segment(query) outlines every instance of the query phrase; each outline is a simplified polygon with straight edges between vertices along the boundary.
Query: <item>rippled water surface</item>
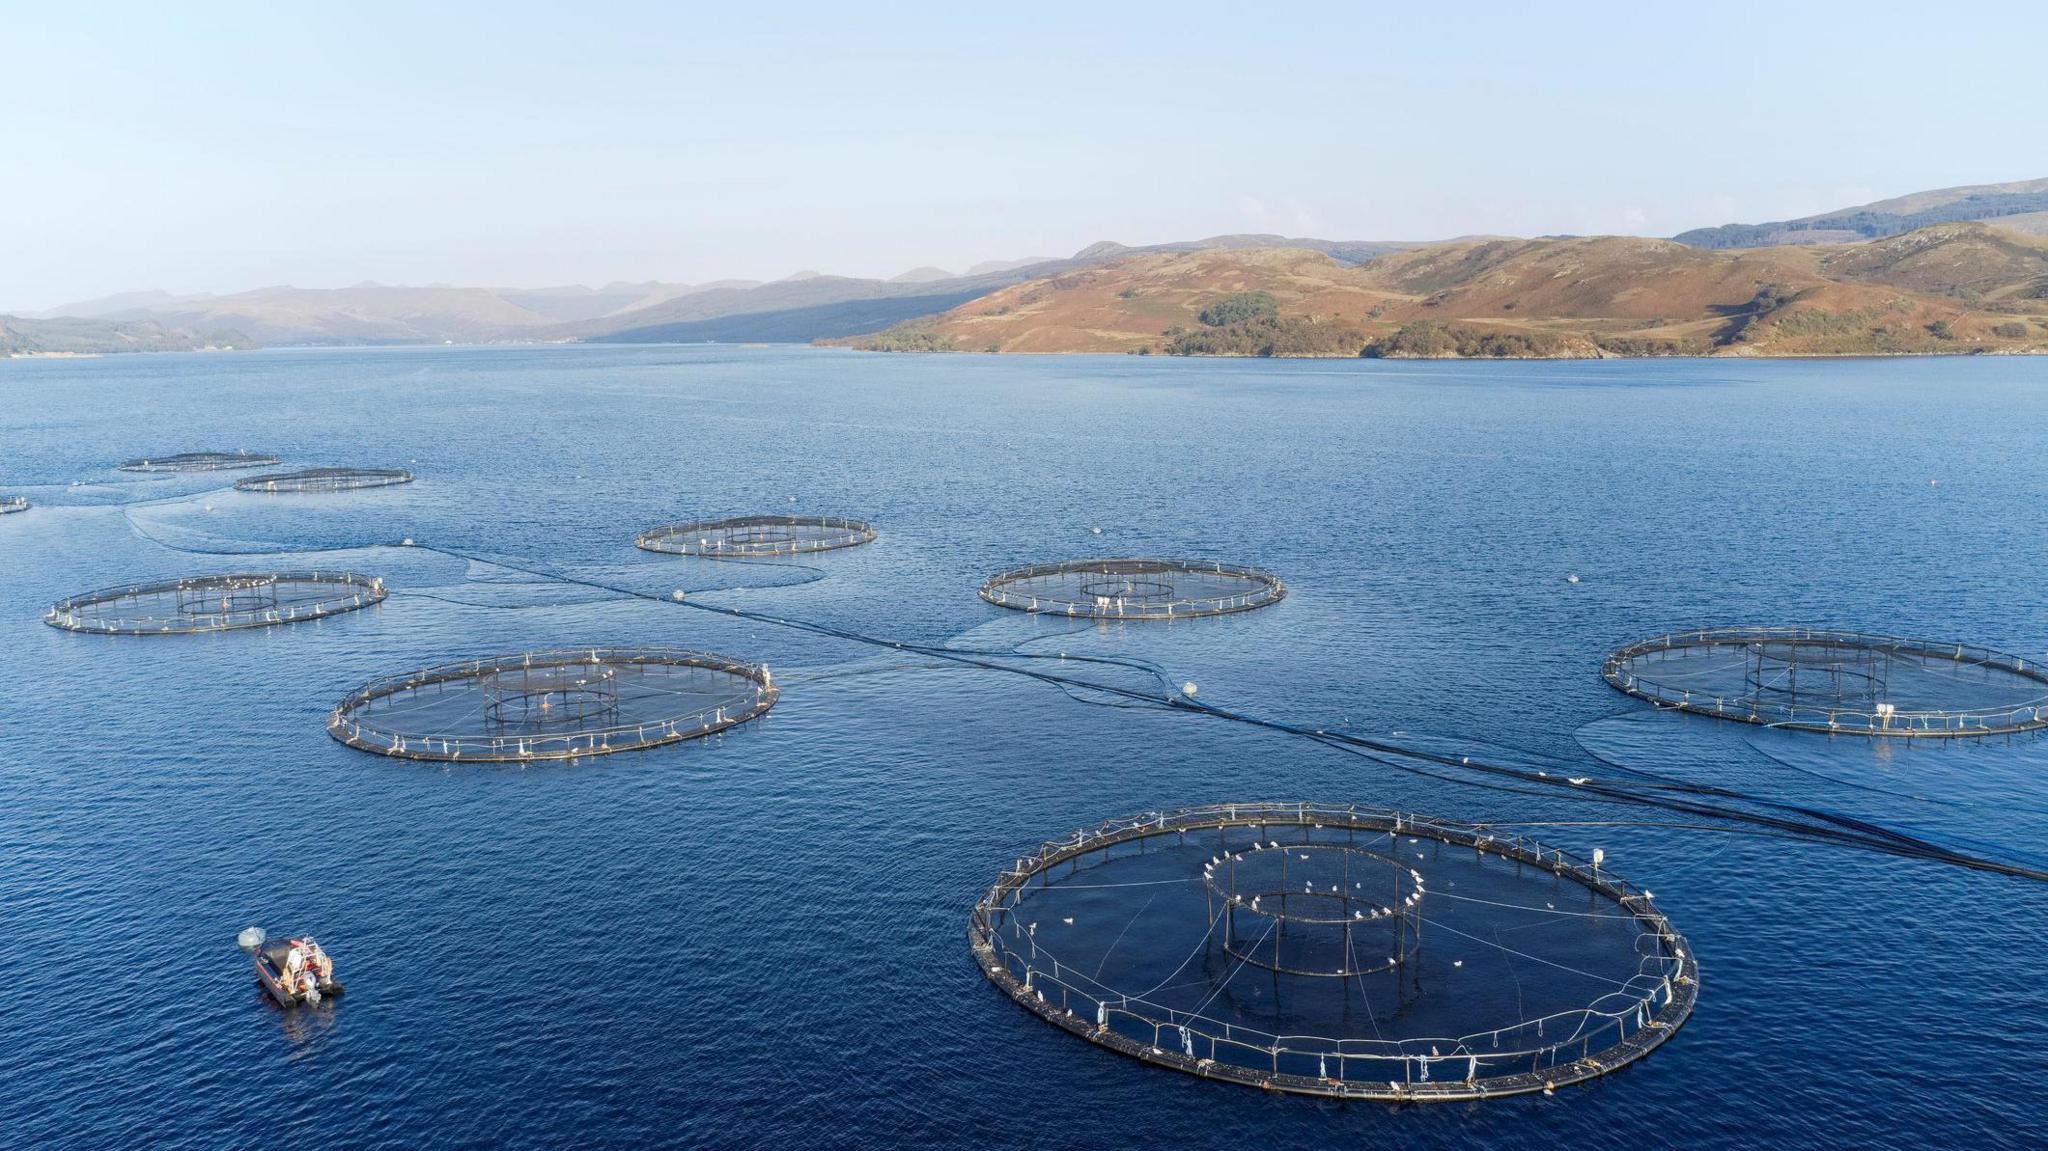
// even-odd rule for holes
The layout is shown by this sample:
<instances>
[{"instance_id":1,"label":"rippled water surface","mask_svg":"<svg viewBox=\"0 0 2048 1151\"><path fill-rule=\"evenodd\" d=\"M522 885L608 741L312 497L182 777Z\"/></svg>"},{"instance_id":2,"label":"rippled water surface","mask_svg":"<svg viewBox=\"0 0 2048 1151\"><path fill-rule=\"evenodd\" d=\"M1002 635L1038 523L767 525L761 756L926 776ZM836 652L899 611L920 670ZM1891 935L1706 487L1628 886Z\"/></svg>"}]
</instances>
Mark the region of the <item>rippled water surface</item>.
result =
<instances>
[{"instance_id":1,"label":"rippled water surface","mask_svg":"<svg viewBox=\"0 0 2048 1151\"><path fill-rule=\"evenodd\" d=\"M307 1137L335 1146L761 1145L852 1146L2039 1146L2048 885L1798 839L1698 830L1695 816L1460 773L1421 775L1292 735L1016 675L1019 667L1145 691L1192 681L1202 699L1259 717L1601 777L1648 771L1868 822L1991 859L2048 866L2048 740L1873 744L1655 713L1600 682L1600 657L1618 644L1691 624L1806 624L1963 640L2047 659L2048 363L2018 359L1806 363L1370 364L875 356L792 349L554 348L292 352L0 363L0 487L36 504L0 521L0 1145L216 1147ZM1400 1109L1276 1096L1139 1065L1044 1025L988 986L967 954L966 913L1008 860L1074 828L1150 808L1236 799L1352 800L1535 829L1649 887L1700 956L1703 989L1692 1023L1648 1060L1585 1088L1482 1104ZM705 740L591 761L520 767L412 764L347 749L322 731L328 708L368 678L472 655L589 644L690 646L767 662L784 694L767 717ZM149 577L315 565L380 574L393 591L381 606L289 628L163 639L68 635L38 621L60 596ZM974 595L988 573L1048 559L1161 552L1257 564L1288 581L1280 605L1220 619L1088 628L998 609ZM636 552L634 533L678 518L792 510L872 520L877 542L788 564L718 562ZM408 466L416 484L330 497L237 494L225 475L143 478L111 470L129 456L245 446L303 465ZM245 925L318 931L352 990L333 1010L280 1012L261 997L233 935ZM979 668L769 622L763 615L915 644L1070 657ZM1104 654L1151 662L1160 674L1080 661Z\"/></svg>"}]
</instances>

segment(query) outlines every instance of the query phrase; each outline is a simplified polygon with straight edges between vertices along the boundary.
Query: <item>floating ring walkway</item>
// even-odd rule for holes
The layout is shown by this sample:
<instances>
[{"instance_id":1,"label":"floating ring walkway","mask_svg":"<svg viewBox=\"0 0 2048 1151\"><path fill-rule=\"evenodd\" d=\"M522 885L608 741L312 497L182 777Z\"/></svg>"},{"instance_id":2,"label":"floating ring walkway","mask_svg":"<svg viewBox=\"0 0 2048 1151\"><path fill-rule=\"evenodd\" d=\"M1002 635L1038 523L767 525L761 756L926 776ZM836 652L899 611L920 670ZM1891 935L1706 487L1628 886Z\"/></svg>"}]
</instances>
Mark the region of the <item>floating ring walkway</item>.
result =
<instances>
[{"instance_id":1,"label":"floating ring walkway","mask_svg":"<svg viewBox=\"0 0 2048 1151\"><path fill-rule=\"evenodd\" d=\"M1963 737L2024 732L2048 727L2048 669L2017 656L1975 645L1825 629L1783 628L1711 628L1666 634L1615 650L1603 661L1602 676L1615 689L1662 707L1735 721L1814 732L1901 737Z\"/></svg>"},{"instance_id":2,"label":"floating ring walkway","mask_svg":"<svg viewBox=\"0 0 2048 1151\"><path fill-rule=\"evenodd\" d=\"M646 551L720 559L747 559L797 555L860 546L877 539L877 532L866 522L834 517L778 515L756 515L684 522L659 526L638 534L634 545Z\"/></svg>"},{"instance_id":3,"label":"floating ring walkway","mask_svg":"<svg viewBox=\"0 0 2048 1151\"><path fill-rule=\"evenodd\" d=\"M779 694L766 667L720 656L678 649L601 647L529 652L437 666L375 680L353 691L332 710L327 727L330 736L350 746L383 755L420 760L503 762L570 759L652 747L713 734L765 714Z\"/></svg>"},{"instance_id":4,"label":"floating ring walkway","mask_svg":"<svg viewBox=\"0 0 2048 1151\"><path fill-rule=\"evenodd\" d=\"M1058 562L1021 567L992 576L980 587L980 597L996 606L1034 613L1121 620L1167 620L1219 615L1251 610L1279 602L1287 591L1279 577L1263 569L1214 561L1155 558L1110 558Z\"/></svg>"},{"instance_id":5,"label":"floating ring walkway","mask_svg":"<svg viewBox=\"0 0 2048 1151\"><path fill-rule=\"evenodd\" d=\"M370 606L387 598L382 579L348 572L286 571L206 575L96 590L60 600L43 616L49 625L74 632L131 635L178 635L272 626L313 620Z\"/></svg>"}]
</instances>

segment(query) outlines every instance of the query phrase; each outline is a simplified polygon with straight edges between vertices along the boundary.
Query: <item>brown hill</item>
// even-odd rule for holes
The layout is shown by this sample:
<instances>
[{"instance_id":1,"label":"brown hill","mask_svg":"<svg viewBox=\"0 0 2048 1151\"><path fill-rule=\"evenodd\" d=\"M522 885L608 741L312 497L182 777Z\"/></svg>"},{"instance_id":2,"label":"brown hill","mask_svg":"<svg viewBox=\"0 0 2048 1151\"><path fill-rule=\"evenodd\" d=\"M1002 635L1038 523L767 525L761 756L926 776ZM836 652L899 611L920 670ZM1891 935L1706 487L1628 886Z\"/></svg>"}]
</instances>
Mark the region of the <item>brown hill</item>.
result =
<instances>
[{"instance_id":1,"label":"brown hill","mask_svg":"<svg viewBox=\"0 0 2048 1151\"><path fill-rule=\"evenodd\" d=\"M1621 237L1460 241L1398 251L1352 267L1317 252L1288 249L1211 250L1142 255L1004 287L932 317L840 343L871 349L1297 355L1499 355L1716 354L1781 355L2048 350L2048 241L1975 224L1947 224L1864 244L1716 251L1660 240Z\"/></svg>"},{"instance_id":2,"label":"brown hill","mask_svg":"<svg viewBox=\"0 0 2048 1151\"><path fill-rule=\"evenodd\" d=\"M2016 234L2001 225L1995 228L1979 224L1945 224L1870 243L1824 249L1817 254L1816 269L1828 277L1886 284L1927 294L1956 296L1972 303L2048 297L2048 241L2036 236Z\"/></svg>"}]
</instances>

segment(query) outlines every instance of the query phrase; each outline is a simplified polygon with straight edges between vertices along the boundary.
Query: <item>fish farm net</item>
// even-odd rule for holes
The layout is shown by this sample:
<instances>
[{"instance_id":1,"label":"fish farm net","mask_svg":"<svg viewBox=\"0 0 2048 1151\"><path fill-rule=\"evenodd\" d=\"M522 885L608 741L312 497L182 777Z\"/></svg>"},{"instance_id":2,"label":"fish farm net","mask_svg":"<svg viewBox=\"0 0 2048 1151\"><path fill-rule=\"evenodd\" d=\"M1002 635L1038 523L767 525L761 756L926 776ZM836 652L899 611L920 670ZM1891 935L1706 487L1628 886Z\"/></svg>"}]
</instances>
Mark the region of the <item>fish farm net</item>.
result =
<instances>
[{"instance_id":1,"label":"fish farm net","mask_svg":"<svg viewBox=\"0 0 2048 1151\"><path fill-rule=\"evenodd\" d=\"M381 579L347 572L294 571L207 575L93 591L59 601L46 612L45 621L55 627L78 632L144 635L187 634L269 626L317 619L377 604L387 596Z\"/></svg>"},{"instance_id":2,"label":"fish farm net","mask_svg":"<svg viewBox=\"0 0 2048 1151\"><path fill-rule=\"evenodd\" d=\"M235 488L241 491L267 493L333 493L398 485L412 482L414 476L404 469L372 469L329 467L244 478L235 482Z\"/></svg>"},{"instance_id":3,"label":"fish farm net","mask_svg":"<svg viewBox=\"0 0 2048 1151\"><path fill-rule=\"evenodd\" d=\"M1004 572L989 578L979 590L982 598L995 605L1029 612L1109 619L1173 619L1217 615L1254 609L1278 602L1287 592L1284 584L1275 574L1256 568L1209 561L1144 558L1114 558L1035 565Z\"/></svg>"},{"instance_id":4,"label":"fish farm net","mask_svg":"<svg viewBox=\"0 0 2048 1151\"><path fill-rule=\"evenodd\" d=\"M130 460L118 465L118 471L145 473L206 472L278 465L281 460L272 456L248 452L229 452L202 451Z\"/></svg>"},{"instance_id":5,"label":"fish farm net","mask_svg":"<svg viewBox=\"0 0 2048 1151\"><path fill-rule=\"evenodd\" d=\"M1627 646L1607 656L1602 676L1615 688L1663 707L1756 724L1810 731L1881 736L1950 737L2022 732L2048 727L2048 671L2020 657L1973 645L1840 631L1781 628L1728 628L1673 633Z\"/></svg>"},{"instance_id":6,"label":"fish farm net","mask_svg":"<svg viewBox=\"0 0 2048 1151\"><path fill-rule=\"evenodd\" d=\"M1600 852L1588 860L1482 827L1354 806L1288 803L1203 806L1118 820L1052 842L1008 868L975 907L969 922L970 946L987 979L1041 1019L1121 1054L1205 1077L1303 1094L1402 1102L1468 1100L1547 1090L1610 1073L1656 1049L1687 1020L1698 992L1698 968L1687 944L1644 892L1605 870Z\"/></svg>"},{"instance_id":7,"label":"fish farm net","mask_svg":"<svg viewBox=\"0 0 2048 1151\"><path fill-rule=\"evenodd\" d=\"M778 693L766 668L704 653L671 649L585 648L525 653L439 666L373 681L350 694L330 714L328 733L348 746L385 755L422 760L505 762L568 759L657 746L711 734L761 716L775 703Z\"/></svg>"},{"instance_id":8,"label":"fish farm net","mask_svg":"<svg viewBox=\"0 0 2048 1151\"><path fill-rule=\"evenodd\" d=\"M803 554L858 546L873 541L877 534L869 524L860 521L831 517L762 515L687 522L660 526L641 533L634 542L641 549L660 553L717 558L762 558Z\"/></svg>"},{"instance_id":9,"label":"fish farm net","mask_svg":"<svg viewBox=\"0 0 2048 1151\"><path fill-rule=\"evenodd\" d=\"M0 515L22 512L28 510L30 505L25 497L15 496L0 496Z\"/></svg>"}]
</instances>

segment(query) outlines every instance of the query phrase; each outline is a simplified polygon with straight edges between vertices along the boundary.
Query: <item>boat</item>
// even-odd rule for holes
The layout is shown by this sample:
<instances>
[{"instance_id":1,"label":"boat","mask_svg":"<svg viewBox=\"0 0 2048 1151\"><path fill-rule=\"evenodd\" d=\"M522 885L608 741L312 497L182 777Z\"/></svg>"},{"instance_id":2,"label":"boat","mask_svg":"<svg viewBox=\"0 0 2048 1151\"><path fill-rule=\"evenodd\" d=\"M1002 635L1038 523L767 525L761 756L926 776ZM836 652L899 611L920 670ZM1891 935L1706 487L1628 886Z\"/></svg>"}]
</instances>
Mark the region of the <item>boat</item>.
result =
<instances>
[{"instance_id":1,"label":"boat","mask_svg":"<svg viewBox=\"0 0 2048 1151\"><path fill-rule=\"evenodd\" d=\"M316 1005L327 999L340 996L346 989L333 978L334 962L311 935L292 936L270 941L261 928L249 928L242 933L239 941L244 949L251 952L257 980L280 1006Z\"/></svg>"}]
</instances>

